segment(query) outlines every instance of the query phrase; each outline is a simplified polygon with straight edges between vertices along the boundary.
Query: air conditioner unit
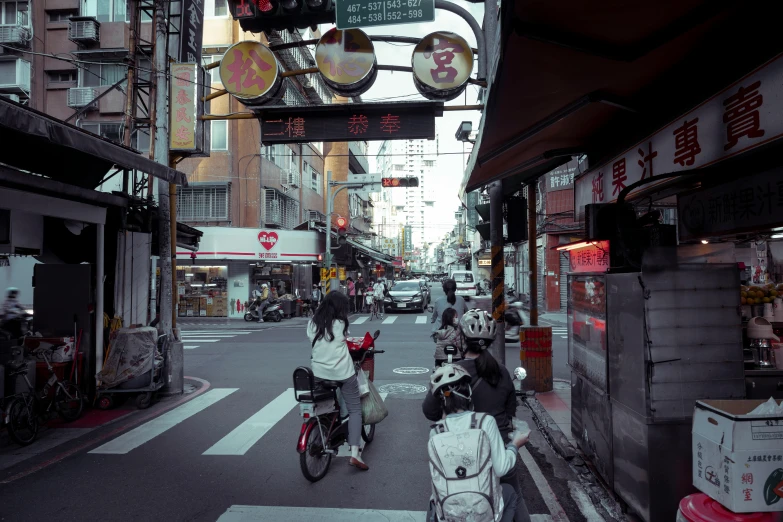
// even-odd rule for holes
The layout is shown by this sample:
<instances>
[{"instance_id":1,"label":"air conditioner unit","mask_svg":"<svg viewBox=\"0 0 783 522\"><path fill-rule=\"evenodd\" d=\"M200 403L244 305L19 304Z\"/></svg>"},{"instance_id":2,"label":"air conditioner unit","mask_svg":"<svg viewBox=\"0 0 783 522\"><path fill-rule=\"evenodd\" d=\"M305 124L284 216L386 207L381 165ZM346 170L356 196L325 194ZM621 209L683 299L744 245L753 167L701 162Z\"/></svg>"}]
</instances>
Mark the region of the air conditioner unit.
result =
<instances>
[{"instance_id":1,"label":"air conditioner unit","mask_svg":"<svg viewBox=\"0 0 783 522\"><path fill-rule=\"evenodd\" d=\"M300 184L300 177L298 172L294 171L289 171L285 173L286 179L286 184L292 187L298 188Z\"/></svg>"},{"instance_id":2,"label":"air conditioner unit","mask_svg":"<svg viewBox=\"0 0 783 522\"><path fill-rule=\"evenodd\" d=\"M0 94L2 97L13 101L19 103L20 101L20 96L16 94Z\"/></svg>"},{"instance_id":3,"label":"air conditioner unit","mask_svg":"<svg viewBox=\"0 0 783 522\"><path fill-rule=\"evenodd\" d=\"M81 44L98 42L100 39L100 24L95 17L71 17L69 22L68 35L69 40Z\"/></svg>"},{"instance_id":4,"label":"air conditioner unit","mask_svg":"<svg viewBox=\"0 0 783 522\"><path fill-rule=\"evenodd\" d=\"M16 59L7 61L0 61L0 93L11 93L28 95L30 91L31 69L31 63L22 59Z\"/></svg>"},{"instance_id":5,"label":"air conditioner unit","mask_svg":"<svg viewBox=\"0 0 783 522\"><path fill-rule=\"evenodd\" d=\"M98 95L97 90L91 87L77 87L73 88L69 88L67 95L67 105L72 108L81 108L90 105Z\"/></svg>"}]
</instances>

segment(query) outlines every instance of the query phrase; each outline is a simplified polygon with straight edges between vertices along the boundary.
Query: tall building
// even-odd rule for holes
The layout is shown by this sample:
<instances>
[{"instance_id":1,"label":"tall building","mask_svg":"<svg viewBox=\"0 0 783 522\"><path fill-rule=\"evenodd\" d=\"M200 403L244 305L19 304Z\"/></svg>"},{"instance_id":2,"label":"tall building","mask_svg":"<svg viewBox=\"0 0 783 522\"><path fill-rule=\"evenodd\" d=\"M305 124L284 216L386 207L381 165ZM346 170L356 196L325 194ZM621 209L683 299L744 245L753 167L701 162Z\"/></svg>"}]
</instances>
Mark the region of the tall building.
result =
<instances>
[{"instance_id":1,"label":"tall building","mask_svg":"<svg viewBox=\"0 0 783 522\"><path fill-rule=\"evenodd\" d=\"M388 205L390 211L388 216L379 215L380 219L389 219L390 223L375 221L376 230L387 237L397 237L400 227L409 226L412 234L412 245L414 249L424 249L425 245L437 241L438 237L437 229L427 225L434 223L435 186L432 178L437 162L438 137L434 140L409 140L387 141L382 144L376 157L376 164L379 171L385 177L404 177L413 176L418 178L420 186L412 188L386 188L380 199Z\"/></svg>"}]
</instances>

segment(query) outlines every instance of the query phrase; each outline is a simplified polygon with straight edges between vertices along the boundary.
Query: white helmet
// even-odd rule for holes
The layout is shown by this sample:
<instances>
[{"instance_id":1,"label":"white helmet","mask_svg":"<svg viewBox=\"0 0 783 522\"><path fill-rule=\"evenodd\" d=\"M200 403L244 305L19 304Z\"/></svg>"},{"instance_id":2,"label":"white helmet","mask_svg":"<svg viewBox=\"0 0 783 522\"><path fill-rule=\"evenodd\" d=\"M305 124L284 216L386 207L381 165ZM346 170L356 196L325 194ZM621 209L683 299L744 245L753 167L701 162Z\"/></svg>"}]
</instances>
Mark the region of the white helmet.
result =
<instances>
[{"instance_id":1,"label":"white helmet","mask_svg":"<svg viewBox=\"0 0 783 522\"><path fill-rule=\"evenodd\" d=\"M471 382L471 375L461 366L454 364L444 364L435 370L430 379L431 383L431 390L434 396L445 387L450 392L453 388L457 387L464 382Z\"/></svg>"},{"instance_id":2,"label":"white helmet","mask_svg":"<svg viewBox=\"0 0 783 522\"><path fill-rule=\"evenodd\" d=\"M496 333L496 323L492 317L487 312L477 309L470 309L462 317L460 321L460 325L464 336L468 342L477 342L482 346L487 346L495 339Z\"/></svg>"},{"instance_id":3,"label":"white helmet","mask_svg":"<svg viewBox=\"0 0 783 522\"><path fill-rule=\"evenodd\" d=\"M263 288L268 288L268 284L264 283L260 286Z\"/></svg>"}]
</instances>

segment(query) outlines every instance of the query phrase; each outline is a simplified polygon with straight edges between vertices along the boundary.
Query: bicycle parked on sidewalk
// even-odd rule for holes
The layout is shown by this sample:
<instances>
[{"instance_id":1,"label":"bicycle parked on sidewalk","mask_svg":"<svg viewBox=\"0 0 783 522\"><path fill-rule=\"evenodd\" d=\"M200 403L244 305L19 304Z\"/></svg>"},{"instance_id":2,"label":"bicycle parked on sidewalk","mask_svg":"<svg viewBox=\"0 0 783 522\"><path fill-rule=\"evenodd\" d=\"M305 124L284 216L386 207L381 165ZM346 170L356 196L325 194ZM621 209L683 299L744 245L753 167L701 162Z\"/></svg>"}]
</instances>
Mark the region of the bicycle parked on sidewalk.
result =
<instances>
[{"instance_id":1,"label":"bicycle parked on sidewalk","mask_svg":"<svg viewBox=\"0 0 783 522\"><path fill-rule=\"evenodd\" d=\"M11 439L21 445L29 445L37 438L40 418L47 419L54 410L65 422L71 422L76 420L81 416L84 406L84 395L73 382L59 379L46 352L52 352L63 345L53 345L36 349L31 353L42 356L51 375L41 392L37 395L29 379L27 361L22 360L9 363L9 377L22 376L29 390L10 396L5 402L4 422Z\"/></svg>"}]
</instances>

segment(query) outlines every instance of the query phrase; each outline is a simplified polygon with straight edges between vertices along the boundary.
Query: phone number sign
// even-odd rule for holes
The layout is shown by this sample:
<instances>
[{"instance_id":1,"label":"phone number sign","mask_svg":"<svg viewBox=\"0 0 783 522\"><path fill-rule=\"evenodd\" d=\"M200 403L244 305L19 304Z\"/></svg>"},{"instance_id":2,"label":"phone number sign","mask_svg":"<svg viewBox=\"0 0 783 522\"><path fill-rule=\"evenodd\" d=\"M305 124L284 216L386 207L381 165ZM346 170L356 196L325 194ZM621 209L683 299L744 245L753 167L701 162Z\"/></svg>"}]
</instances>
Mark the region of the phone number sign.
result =
<instances>
[{"instance_id":1,"label":"phone number sign","mask_svg":"<svg viewBox=\"0 0 783 522\"><path fill-rule=\"evenodd\" d=\"M435 21L435 0L336 0L335 11L337 29L345 29L387 25L427 22Z\"/></svg>"}]
</instances>

